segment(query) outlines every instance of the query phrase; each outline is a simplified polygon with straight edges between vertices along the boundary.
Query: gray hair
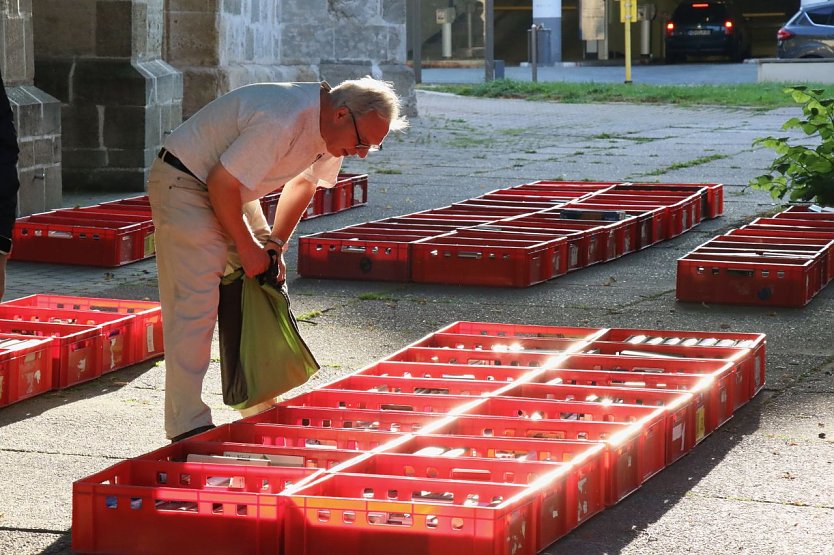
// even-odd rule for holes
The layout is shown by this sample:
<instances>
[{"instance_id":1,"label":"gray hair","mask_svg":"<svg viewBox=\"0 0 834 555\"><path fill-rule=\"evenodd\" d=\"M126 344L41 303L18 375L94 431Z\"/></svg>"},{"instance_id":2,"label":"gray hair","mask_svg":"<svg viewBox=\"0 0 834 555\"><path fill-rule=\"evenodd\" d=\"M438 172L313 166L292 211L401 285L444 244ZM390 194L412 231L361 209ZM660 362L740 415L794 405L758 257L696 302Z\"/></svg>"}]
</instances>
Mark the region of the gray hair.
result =
<instances>
[{"instance_id":1,"label":"gray hair","mask_svg":"<svg viewBox=\"0 0 834 555\"><path fill-rule=\"evenodd\" d=\"M389 131L400 131L406 129L409 124L405 116L401 114L401 103L394 90L392 83L375 79L369 75L358 79L344 81L332 89L330 93L335 106L346 106L358 117L372 111L390 122Z\"/></svg>"}]
</instances>

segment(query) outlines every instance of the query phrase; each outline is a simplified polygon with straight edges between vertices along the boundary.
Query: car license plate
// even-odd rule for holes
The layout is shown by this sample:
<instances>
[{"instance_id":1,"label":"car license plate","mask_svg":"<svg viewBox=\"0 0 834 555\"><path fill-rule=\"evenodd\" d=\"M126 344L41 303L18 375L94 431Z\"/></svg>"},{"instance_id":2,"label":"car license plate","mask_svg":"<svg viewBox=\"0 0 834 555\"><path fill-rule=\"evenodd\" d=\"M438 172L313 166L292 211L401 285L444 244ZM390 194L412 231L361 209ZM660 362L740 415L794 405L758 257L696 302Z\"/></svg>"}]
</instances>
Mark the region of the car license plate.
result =
<instances>
[{"instance_id":1,"label":"car license plate","mask_svg":"<svg viewBox=\"0 0 834 555\"><path fill-rule=\"evenodd\" d=\"M712 32L708 29L697 29L693 30L689 30L687 34L693 36L699 36L708 35Z\"/></svg>"}]
</instances>

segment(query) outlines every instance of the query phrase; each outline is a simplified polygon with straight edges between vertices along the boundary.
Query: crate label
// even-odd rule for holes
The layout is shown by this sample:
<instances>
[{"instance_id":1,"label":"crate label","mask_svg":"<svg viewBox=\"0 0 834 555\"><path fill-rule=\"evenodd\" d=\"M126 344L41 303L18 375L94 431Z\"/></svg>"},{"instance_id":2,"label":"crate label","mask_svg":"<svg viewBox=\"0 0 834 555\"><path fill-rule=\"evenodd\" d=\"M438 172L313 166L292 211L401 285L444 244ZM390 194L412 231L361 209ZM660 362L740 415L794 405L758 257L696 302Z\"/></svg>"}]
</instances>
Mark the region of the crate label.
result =
<instances>
[{"instance_id":1,"label":"crate label","mask_svg":"<svg viewBox=\"0 0 834 555\"><path fill-rule=\"evenodd\" d=\"M147 353L152 353L155 351L154 340L154 325L149 323L146 327L146 345Z\"/></svg>"},{"instance_id":2,"label":"crate label","mask_svg":"<svg viewBox=\"0 0 834 555\"><path fill-rule=\"evenodd\" d=\"M676 441L680 439L681 443L682 450L684 446L685 432L685 425L682 421L673 427L672 432L672 441Z\"/></svg>"},{"instance_id":3,"label":"crate label","mask_svg":"<svg viewBox=\"0 0 834 555\"><path fill-rule=\"evenodd\" d=\"M705 406L699 406L696 412L696 442L702 440L706 433L705 426Z\"/></svg>"},{"instance_id":4,"label":"crate label","mask_svg":"<svg viewBox=\"0 0 834 555\"><path fill-rule=\"evenodd\" d=\"M144 239L144 257L148 257L155 254L155 233L151 232L153 233L148 234Z\"/></svg>"},{"instance_id":5,"label":"crate label","mask_svg":"<svg viewBox=\"0 0 834 555\"><path fill-rule=\"evenodd\" d=\"M762 385L761 366L761 361L757 356L754 360L755 370L754 369L755 384L757 388Z\"/></svg>"}]
</instances>

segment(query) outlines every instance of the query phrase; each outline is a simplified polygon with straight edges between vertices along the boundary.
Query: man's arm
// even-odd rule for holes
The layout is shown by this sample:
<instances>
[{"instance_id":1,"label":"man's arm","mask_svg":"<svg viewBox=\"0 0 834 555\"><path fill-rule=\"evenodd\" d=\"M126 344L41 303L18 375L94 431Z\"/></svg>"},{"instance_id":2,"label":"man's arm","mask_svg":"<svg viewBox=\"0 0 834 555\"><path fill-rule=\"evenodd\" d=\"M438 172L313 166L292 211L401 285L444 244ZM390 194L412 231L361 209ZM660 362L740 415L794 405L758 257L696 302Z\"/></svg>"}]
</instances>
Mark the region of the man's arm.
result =
<instances>
[{"instance_id":1,"label":"man's arm","mask_svg":"<svg viewBox=\"0 0 834 555\"><path fill-rule=\"evenodd\" d=\"M283 241L285 245L285 250L291 236L306 210L316 191L316 185L302 176L297 176L285 184L281 192L277 206L271 237Z\"/></svg>"},{"instance_id":2,"label":"man's arm","mask_svg":"<svg viewBox=\"0 0 834 555\"><path fill-rule=\"evenodd\" d=\"M269 258L262 246L256 241L243 219L240 189L242 184L219 163L210 170L207 180L209 198L218 221L235 244L245 273L248 277L253 277L267 271L269 264Z\"/></svg>"}]
</instances>

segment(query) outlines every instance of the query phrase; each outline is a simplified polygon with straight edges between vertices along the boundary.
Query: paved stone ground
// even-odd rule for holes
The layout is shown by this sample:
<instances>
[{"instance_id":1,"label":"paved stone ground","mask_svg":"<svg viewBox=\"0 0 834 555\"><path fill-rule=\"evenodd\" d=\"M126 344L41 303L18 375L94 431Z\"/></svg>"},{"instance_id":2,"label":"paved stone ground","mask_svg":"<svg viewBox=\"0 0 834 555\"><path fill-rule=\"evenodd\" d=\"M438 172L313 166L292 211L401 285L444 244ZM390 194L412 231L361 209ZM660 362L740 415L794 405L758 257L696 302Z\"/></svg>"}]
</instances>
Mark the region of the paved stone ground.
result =
<instances>
[{"instance_id":1,"label":"paved stone ground","mask_svg":"<svg viewBox=\"0 0 834 555\"><path fill-rule=\"evenodd\" d=\"M296 314L306 318L300 328L325 369L299 392L361 368L455 320L469 320L578 326L765 332L768 336L767 385L764 391L688 455L651 479L639 490L547 549L545 553L664 555L672 553L723 554L834 554L834 489L830 478L834 469L833 340L828 322L834 314L834 289L828 287L803 309L777 309L676 303L675 298L675 260L708 238L776 209L766 194L746 190L745 183L768 165L773 153L751 148L754 137L777 133L782 122L795 114L790 108L765 112L737 109L618 105L561 105L508 100L476 100L420 91L418 99L421 116L407 134L387 140L384 150L365 161L350 160L345 170L369 173L369 205L300 224L303 234L439 206L536 179L720 182L725 183L725 216L703 223L678 239L523 290L396 283L305 279L295 276L296 252L289 252L290 288ZM165 444L162 425L164 363L147 362L79 386L0 408L0 554L70 553L71 482ZM156 299L155 263L151 260L115 269L107 269L10 262L7 299L37 292ZM237 413L222 406L218 368L211 369L203 392L218 424L237 419ZM74 195L64 199L67 206L92 204L113 197Z\"/></svg>"}]
</instances>

